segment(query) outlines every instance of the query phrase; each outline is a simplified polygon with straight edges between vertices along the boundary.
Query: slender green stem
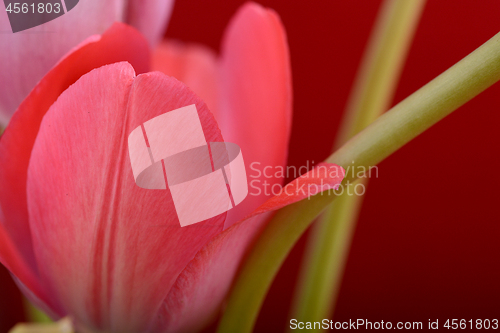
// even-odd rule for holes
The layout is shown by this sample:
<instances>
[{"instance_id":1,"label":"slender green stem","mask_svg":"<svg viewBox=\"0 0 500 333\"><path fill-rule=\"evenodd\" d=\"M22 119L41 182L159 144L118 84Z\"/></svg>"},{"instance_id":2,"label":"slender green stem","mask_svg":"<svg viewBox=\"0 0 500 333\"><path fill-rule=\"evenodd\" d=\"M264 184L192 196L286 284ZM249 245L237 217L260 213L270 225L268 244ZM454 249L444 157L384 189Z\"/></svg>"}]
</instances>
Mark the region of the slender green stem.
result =
<instances>
[{"instance_id":1,"label":"slender green stem","mask_svg":"<svg viewBox=\"0 0 500 333\"><path fill-rule=\"evenodd\" d=\"M382 4L371 36L350 96L336 142L336 149L375 120L380 114L388 109L394 94L400 75L425 3L425 0L411 0L407 1L391 0L385 0Z\"/></svg>"},{"instance_id":2,"label":"slender green stem","mask_svg":"<svg viewBox=\"0 0 500 333\"><path fill-rule=\"evenodd\" d=\"M355 136L328 158L327 162L334 163L346 167L353 164L357 167L365 167L374 166L440 120L480 93L500 79L500 32L466 57L387 112L364 130ZM295 243L312 221L336 196L332 190L288 206L278 211L271 220L257 241L247 259L244 263L229 296L227 307L219 326L218 332L251 332L263 300L274 277L285 258ZM349 174L344 180L345 183L354 181L356 177Z\"/></svg>"},{"instance_id":3,"label":"slender green stem","mask_svg":"<svg viewBox=\"0 0 500 333\"><path fill-rule=\"evenodd\" d=\"M415 31L425 2L424 0L411 0L407 1L385 0L379 14L351 94L335 146L338 147L367 126L387 109L392 99ZM345 192L330 205L318 222L314 224L308 240L292 308L291 318L295 318L300 321L320 321L331 314L336 300L346 259L352 238L352 235L363 197L356 195L348 195L354 190ZM366 178L360 184L364 189L369 182Z\"/></svg>"}]
</instances>

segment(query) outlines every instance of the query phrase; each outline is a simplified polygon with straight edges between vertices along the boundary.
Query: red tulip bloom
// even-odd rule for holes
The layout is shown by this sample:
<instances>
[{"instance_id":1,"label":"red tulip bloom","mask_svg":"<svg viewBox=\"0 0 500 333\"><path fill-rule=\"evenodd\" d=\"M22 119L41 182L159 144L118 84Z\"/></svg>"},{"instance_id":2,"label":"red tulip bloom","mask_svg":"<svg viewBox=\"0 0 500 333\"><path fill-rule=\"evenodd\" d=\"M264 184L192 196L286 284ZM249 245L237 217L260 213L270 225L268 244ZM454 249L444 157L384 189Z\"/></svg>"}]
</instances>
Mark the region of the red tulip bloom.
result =
<instances>
[{"instance_id":1,"label":"red tulip bloom","mask_svg":"<svg viewBox=\"0 0 500 333\"><path fill-rule=\"evenodd\" d=\"M220 59L206 57L207 53L188 46L165 46L156 55L155 64L184 82L159 72L147 73L149 65L148 42L129 26L116 24L101 37L91 37L64 58L42 79L17 110L0 140L0 261L10 270L26 296L54 317L70 316L81 331L138 332L165 332L194 331L203 327L216 315L245 253L264 226L270 212L324 190L337 187L344 176L343 169L335 165L325 165L293 181L277 196L251 195L236 209L199 223L180 228L172 200L167 191L141 189L135 184L127 149L127 138L130 132L146 121L166 112L195 103L207 142L225 141L234 142L241 147L247 167L254 162L274 168L285 166L291 122L291 77L285 33L276 13L254 5L245 5L229 25ZM284 179L262 174L256 178L279 185Z\"/></svg>"}]
</instances>

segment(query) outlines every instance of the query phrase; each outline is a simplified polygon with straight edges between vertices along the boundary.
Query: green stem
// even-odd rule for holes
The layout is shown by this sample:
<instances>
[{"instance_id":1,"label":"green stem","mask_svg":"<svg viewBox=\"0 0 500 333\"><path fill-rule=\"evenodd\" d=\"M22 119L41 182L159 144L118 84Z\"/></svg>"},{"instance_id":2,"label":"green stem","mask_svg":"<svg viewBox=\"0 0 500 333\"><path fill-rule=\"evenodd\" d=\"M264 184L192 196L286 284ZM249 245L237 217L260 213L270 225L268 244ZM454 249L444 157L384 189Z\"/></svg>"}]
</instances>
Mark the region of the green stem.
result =
<instances>
[{"instance_id":1,"label":"green stem","mask_svg":"<svg viewBox=\"0 0 500 333\"><path fill-rule=\"evenodd\" d=\"M500 32L452 67L401 102L379 118L364 130L355 136L328 158L326 162L335 163L344 167L350 166L361 167L374 166L440 120L480 93L500 79ZM219 325L218 332L251 332L263 300L274 277L285 258L295 243L312 221L336 197L332 190L288 206L278 211L271 220L257 241L247 259L244 263L229 296L227 307ZM347 175L343 183L355 181L355 176Z\"/></svg>"},{"instance_id":2,"label":"green stem","mask_svg":"<svg viewBox=\"0 0 500 333\"><path fill-rule=\"evenodd\" d=\"M292 309L290 317L303 322L311 322L320 321L324 318L329 318L333 310L341 282L341 278L348 254L357 219L362 202L363 196L353 195L358 184L365 186L368 182L366 178L356 181L330 204L319 220L313 225L307 242Z\"/></svg>"},{"instance_id":3,"label":"green stem","mask_svg":"<svg viewBox=\"0 0 500 333\"><path fill-rule=\"evenodd\" d=\"M367 48L354 84L353 90L350 96L336 143L337 148L371 123L383 112L389 108L392 99L408 52L425 3L425 0L409 0L405 1L393 0L385 0L382 5Z\"/></svg>"},{"instance_id":4,"label":"green stem","mask_svg":"<svg viewBox=\"0 0 500 333\"><path fill-rule=\"evenodd\" d=\"M371 123L388 108L392 99L415 31L424 6L424 0L385 0L381 8L351 95L346 110L336 143L337 148ZM347 255L363 196L349 195L346 190L327 210L313 227L308 240L290 317L302 321L320 321L331 314L336 300ZM360 185L366 187L369 181L365 178Z\"/></svg>"}]
</instances>

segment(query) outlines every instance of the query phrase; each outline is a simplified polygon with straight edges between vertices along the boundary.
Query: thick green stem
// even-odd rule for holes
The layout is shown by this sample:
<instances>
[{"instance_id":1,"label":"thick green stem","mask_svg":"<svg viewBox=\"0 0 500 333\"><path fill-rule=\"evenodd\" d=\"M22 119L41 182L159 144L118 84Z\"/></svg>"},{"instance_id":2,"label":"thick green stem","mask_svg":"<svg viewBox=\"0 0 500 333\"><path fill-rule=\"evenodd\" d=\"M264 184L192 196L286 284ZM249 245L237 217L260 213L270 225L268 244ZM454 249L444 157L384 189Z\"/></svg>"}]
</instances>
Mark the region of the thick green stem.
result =
<instances>
[{"instance_id":1,"label":"thick green stem","mask_svg":"<svg viewBox=\"0 0 500 333\"><path fill-rule=\"evenodd\" d=\"M358 215L362 202L363 196L354 195L357 185L365 186L369 182L364 178L356 181L330 204L319 220L313 226L307 242L299 277L299 281L290 317L303 322L311 322L320 321L325 318L329 318L333 310L341 281L342 274L348 254Z\"/></svg>"},{"instance_id":2,"label":"thick green stem","mask_svg":"<svg viewBox=\"0 0 500 333\"><path fill-rule=\"evenodd\" d=\"M500 79L500 35L499 33L469 55L387 112L364 130L355 136L328 158L327 162L334 163L346 167L354 162L354 167L365 167L374 166L427 129L496 82ZM312 221L336 196L330 191L316 195L308 200L303 200L279 210L271 220L257 241L240 271L229 297L226 310L221 320L218 332L251 332L263 300L274 277L285 258L295 243ZM353 182L356 177L349 174L343 182Z\"/></svg>"},{"instance_id":3,"label":"thick green stem","mask_svg":"<svg viewBox=\"0 0 500 333\"><path fill-rule=\"evenodd\" d=\"M338 147L367 126L388 109L393 96L424 5L425 0L384 0L379 14L351 94L335 146ZM346 191L330 205L318 222L314 224L308 240L292 308L291 317L304 322L320 321L324 318L328 318L333 311L352 237L353 232L363 197L356 195L347 195L352 192ZM364 189L369 182L366 178L359 185Z\"/></svg>"}]
</instances>

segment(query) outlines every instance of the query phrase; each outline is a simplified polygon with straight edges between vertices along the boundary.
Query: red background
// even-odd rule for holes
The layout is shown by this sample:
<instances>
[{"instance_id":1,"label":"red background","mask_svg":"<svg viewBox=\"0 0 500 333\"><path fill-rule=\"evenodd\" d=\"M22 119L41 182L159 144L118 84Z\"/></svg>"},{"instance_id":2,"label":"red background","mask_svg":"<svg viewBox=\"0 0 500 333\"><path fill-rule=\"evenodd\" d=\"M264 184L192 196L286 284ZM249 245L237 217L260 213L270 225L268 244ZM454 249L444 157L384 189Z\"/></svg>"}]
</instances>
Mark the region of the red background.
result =
<instances>
[{"instance_id":1,"label":"red background","mask_svg":"<svg viewBox=\"0 0 500 333\"><path fill-rule=\"evenodd\" d=\"M500 318L500 222L497 210L499 196L495 189L500 186L500 159L497 153L500 140L500 85L496 84L380 164L378 178L370 181L349 257L335 313L330 319L338 321L361 318L373 321L418 321L456 319ZM281 17L287 31L292 61L294 96L294 121L288 164L299 166L311 160L320 161L328 156L337 130L342 112L379 6L381 1L277 1L258 1L276 10ZM400 101L472 51L500 30L500 0L479 1L430 0L426 6L401 78L394 102ZM167 36L202 43L218 50L221 36L228 21L243 1L209 1L183 0L176 3ZM256 326L256 332L281 332L287 325L287 315L304 244L303 238L289 257L272 287ZM18 292L5 269L0 268L0 332L23 319Z\"/></svg>"}]
</instances>

